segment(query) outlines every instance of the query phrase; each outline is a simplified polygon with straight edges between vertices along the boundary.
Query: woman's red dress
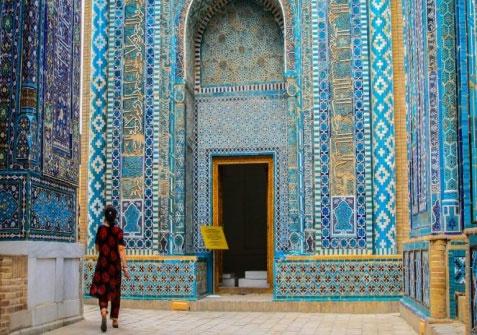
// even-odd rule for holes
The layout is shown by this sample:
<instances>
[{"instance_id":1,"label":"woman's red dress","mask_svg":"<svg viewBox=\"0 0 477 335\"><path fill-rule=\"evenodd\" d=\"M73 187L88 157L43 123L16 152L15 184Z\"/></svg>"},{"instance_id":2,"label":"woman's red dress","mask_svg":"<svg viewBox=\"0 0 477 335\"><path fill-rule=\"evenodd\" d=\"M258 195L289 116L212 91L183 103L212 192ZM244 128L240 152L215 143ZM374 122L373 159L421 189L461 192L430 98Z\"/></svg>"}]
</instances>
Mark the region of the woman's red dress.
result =
<instances>
[{"instance_id":1,"label":"woman's red dress","mask_svg":"<svg viewBox=\"0 0 477 335\"><path fill-rule=\"evenodd\" d=\"M95 244L99 246L99 255L95 271L90 289L90 295L96 297L101 301L115 301L119 299L121 287L121 262L119 252L119 245L125 245L122 229L116 226L109 227L103 225L98 228Z\"/></svg>"}]
</instances>

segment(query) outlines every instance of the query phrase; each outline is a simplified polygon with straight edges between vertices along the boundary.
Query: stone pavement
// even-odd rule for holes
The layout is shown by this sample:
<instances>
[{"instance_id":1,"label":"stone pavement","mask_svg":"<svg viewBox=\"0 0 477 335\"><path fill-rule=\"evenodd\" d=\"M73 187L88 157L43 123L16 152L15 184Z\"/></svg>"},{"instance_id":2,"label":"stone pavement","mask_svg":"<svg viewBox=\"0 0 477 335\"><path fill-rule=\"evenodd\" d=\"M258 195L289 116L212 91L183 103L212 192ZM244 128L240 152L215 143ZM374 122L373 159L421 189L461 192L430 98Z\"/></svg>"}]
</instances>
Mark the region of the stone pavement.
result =
<instances>
[{"instance_id":1,"label":"stone pavement","mask_svg":"<svg viewBox=\"0 0 477 335\"><path fill-rule=\"evenodd\" d=\"M120 335L125 334L141 335L150 334L184 334L188 335L199 334L210 335L214 334L221 335L231 334L254 335L268 334L307 335L315 334L322 335L417 335L410 326L397 314L367 314L363 315L349 314L284 313L267 313L227 312L182 312L151 310L122 309L120 316L120 329L113 329L108 322L108 334ZM75 324L47 333L53 335L65 334L70 335L77 335L100 334L99 326L100 320L98 308L94 306L85 305L84 310L85 320Z\"/></svg>"}]
</instances>

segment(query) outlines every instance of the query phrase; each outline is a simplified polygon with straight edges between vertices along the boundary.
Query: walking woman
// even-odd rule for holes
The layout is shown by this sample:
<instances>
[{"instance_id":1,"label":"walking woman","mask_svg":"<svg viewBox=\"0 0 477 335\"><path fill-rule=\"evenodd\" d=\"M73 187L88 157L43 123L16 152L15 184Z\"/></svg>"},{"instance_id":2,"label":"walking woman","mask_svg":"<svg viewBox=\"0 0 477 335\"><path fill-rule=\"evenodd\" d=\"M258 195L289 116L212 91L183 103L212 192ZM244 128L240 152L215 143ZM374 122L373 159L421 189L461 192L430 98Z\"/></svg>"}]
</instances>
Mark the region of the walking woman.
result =
<instances>
[{"instance_id":1,"label":"walking woman","mask_svg":"<svg viewBox=\"0 0 477 335\"><path fill-rule=\"evenodd\" d=\"M107 324L108 302L111 301L111 316L113 328L118 328L118 317L120 305L121 275L121 269L124 273L124 276L129 280L129 276L125 254L125 243L123 237L123 230L116 225L117 210L112 206L105 207L105 219L102 225L98 229L95 240L96 248L99 254L95 272L90 289L90 295L98 298L102 318L101 327L102 332L106 332L107 328Z\"/></svg>"}]
</instances>

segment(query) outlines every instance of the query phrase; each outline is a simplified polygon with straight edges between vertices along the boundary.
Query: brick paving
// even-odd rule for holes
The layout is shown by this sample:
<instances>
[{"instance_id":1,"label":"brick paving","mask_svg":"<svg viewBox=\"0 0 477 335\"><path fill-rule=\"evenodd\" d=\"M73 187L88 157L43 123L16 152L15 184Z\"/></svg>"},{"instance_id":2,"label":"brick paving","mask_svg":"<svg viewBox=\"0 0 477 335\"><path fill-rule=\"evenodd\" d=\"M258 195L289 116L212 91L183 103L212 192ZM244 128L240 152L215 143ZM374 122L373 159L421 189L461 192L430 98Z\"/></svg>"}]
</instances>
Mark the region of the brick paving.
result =
<instances>
[{"instance_id":1,"label":"brick paving","mask_svg":"<svg viewBox=\"0 0 477 335\"><path fill-rule=\"evenodd\" d=\"M154 310L122 309L120 316L120 329L113 329L108 323L108 333L117 335L128 334L140 335L147 334L182 334L191 335L195 334L214 335L238 334L245 335L277 334L298 335L310 335L314 334L323 335L417 335L410 326L397 314L325 314L307 313L221 312L181 312ZM84 321L47 333L51 335L67 334L72 335L101 334L99 329L100 319L99 312L96 306L84 305Z\"/></svg>"}]
</instances>

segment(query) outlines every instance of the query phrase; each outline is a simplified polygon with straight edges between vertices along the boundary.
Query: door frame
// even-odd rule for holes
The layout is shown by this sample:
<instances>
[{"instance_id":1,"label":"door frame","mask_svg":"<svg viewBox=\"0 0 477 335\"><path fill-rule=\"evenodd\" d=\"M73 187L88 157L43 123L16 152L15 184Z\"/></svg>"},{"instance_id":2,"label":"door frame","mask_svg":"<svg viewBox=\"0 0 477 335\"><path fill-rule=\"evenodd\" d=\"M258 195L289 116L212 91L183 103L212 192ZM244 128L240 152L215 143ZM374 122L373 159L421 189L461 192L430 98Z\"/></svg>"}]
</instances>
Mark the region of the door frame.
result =
<instances>
[{"instance_id":1,"label":"door frame","mask_svg":"<svg viewBox=\"0 0 477 335\"><path fill-rule=\"evenodd\" d=\"M255 165L253 164L267 165L267 281L271 291L273 288L273 271L274 249L274 163L273 156L264 156L237 156L213 157L212 160L213 200L212 209L214 226L222 226L222 204L221 189L222 187L219 176L219 167L226 165ZM213 263L214 269L214 291L217 292L219 288L220 279L222 275L221 271L222 265L222 252L216 250Z\"/></svg>"}]
</instances>

